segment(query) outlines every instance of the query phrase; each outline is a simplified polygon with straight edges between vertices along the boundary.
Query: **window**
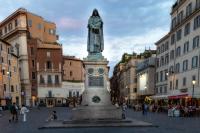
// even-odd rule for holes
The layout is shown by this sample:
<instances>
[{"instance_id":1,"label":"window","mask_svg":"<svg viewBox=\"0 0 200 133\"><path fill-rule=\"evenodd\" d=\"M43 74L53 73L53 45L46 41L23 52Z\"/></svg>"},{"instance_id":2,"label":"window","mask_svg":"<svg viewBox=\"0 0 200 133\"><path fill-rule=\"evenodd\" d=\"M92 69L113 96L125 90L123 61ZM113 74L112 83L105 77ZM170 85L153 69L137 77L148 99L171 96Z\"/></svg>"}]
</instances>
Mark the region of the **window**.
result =
<instances>
[{"instance_id":1,"label":"window","mask_svg":"<svg viewBox=\"0 0 200 133\"><path fill-rule=\"evenodd\" d=\"M176 34L177 34L177 41L181 40L182 29L181 29L179 30L178 30Z\"/></svg>"},{"instance_id":2,"label":"window","mask_svg":"<svg viewBox=\"0 0 200 133\"><path fill-rule=\"evenodd\" d=\"M12 67L14 68L14 72L17 72L17 67L16 66Z\"/></svg>"},{"instance_id":3,"label":"window","mask_svg":"<svg viewBox=\"0 0 200 133\"><path fill-rule=\"evenodd\" d=\"M184 46L183 53L185 53L189 52L189 41L188 41L184 43Z\"/></svg>"},{"instance_id":4,"label":"window","mask_svg":"<svg viewBox=\"0 0 200 133\"><path fill-rule=\"evenodd\" d=\"M156 74L156 84L159 80L159 75L157 71Z\"/></svg>"},{"instance_id":5,"label":"window","mask_svg":"<svg viewBox=\"0 0 200 133\"><path fill-rule=\"evenodd\" d=\"M35 48L31 47L31 55L34 55L34 49Z\"/></svg>"},{"instance_id":6,"label":"window","mask_svg":"<svg viewBox=\"0 0 200 133\"><path fill-rule=\"evenodd\" d=\"M134 92L137 93L137 88L134 88Z\"/></svg>"},{"instance_id":7,"label":"window","mask_svg":"<svg viewBox=\"0 0 200 133\"><path fill-rule=\"evenodd\" d=\"M54 28L53 33L53 35L56 35L56 30Z\"/></svg>"},{"instance_id":8,"label":"window","mask_svg":"<svg viewBox=\"0 0 200 133\"><path fill-rule=\"evenodd\" d=\"M54 30L53 29L49 29L49 33L50 35L54 35Z\"/></svg>"},{"instance_id":9,"label":"window","mask_svg":"<svg viewBox=\"0 0 200 133\"><path fill-rule=\"evenodd\" d=\"M19 26L18 25L18 19L16 19L15 22L15 27Z\"/></svg>"},{"instance_id":10,"label":"window","mask_svg":"<svg viewBox=\"0 0 200 133\"><path fill-rule=\"evenodd\" d=\"M176 79L176 88L174 89L178 89L178 79Z\"/></svg>"},{"instance_id":11,"label":"window","mask_svg":"<svg viewBox=\"0 0 200 133\"><path fill-rule=\"evenodd\" d=\"M195 18L194 19L194 30L195 30L200 27L200 15Z\"/></svg>"},{"instance_id":12,"label":"window","mask_svg":"<svg viewBox=\"0 0 200 133\"><path fill-rule=\"evenodd\" d=\"M4 92L6 92L6 88L7 88L5 83L4 86Z\"/></svg>"},{"instance_id":13,"label":"window","mask_svg":"<svg viewBox=\"0 0 200 133\"><path fill-rule=\"evenodd\" d=\"M164 56L161 56L161 65L162 67L165 63L164 58Z\"/></svg>"},{"instance_id":14,"label":"window","mask_svg":"<svg viewBox=\"0 0 200 133\"><path fill-rule=\"evenodd\" d=\"M69 91L69 97L72 97L72 93L73 92Z\"/></svg>"},{"instance_id":15,"label":"window","mask_svg":"<svg viewBox=\"0 0 200 133\"><path fill-rule=\"evenodd\" d=\"M28 20L28 26L31 27L32 27L32 20Z\"/></svg>"},{"instance_id":16,"label":"window","mask_svg":"<svg viewBox=\"0 0 200 133\"><path fill-rule=\"evenodd\" d=\"M5 70L3 68L2 73L4 76L5 74Z\"/></svg>"},{"instance_id":17,"label":"window","mask_svg":"<svg viewBox=\"0 0 200 133\"><path fill-rule=\"evenodd\" d=\"M172 81L170 81L170 90L172 90Z\"/></svg>"},{"instance_id":18,"label":"window","mask_svg":"<svg viewBox=\"0 0 200 133\"><path fill-rule=\"evenodd\" d=\"M47 61L47 69L52 69L52 65L51 61Z\"/></svg>"},{"instance_id":19,"label":"window","mask_svg":"<svg viewBox=\"0 0 200 133\"><path fill-rule=\"evenodd\" d=\"M176 73L179 73L180 71L180 63L178 63L175 65L175 69Z\"/></svg>"},{"instance_id":20,"label":"window","mask_svg":"<svg viewBox=\"0 0 200 133\"><path fill-rule=\"evenodd\" d=\"M187 36L190 32L190 23L187 23L185 26L184 35Z\"/></svg>"},{"instance_id":21,"label":"window","mask_svg":"<svg viewBox=\"0 0 200 133\"><path fill-rule=\"evenodd\" d=\"M169 70L169 74L173 74L174 72L173 68L174 70L173 66L170 66Z\"/></svg>"},{"instance_id":22,"label":"window","mask_svg":"<svg viewBox=\"0 0 200 133\"><path fill-rule=\"evenodd\" d=\"M4 31L5 35L7 32L7 26L5 26Z\"/></svg>"},{"instance_id":23,"label":"window","mask_svg":"<svg viewBox=\"0 0 200 133\"><path fill-rule=\"evenodd\" d=\"M174 58L174 50L171 50L170 53L170 60L173 60Z\"/></svg>"},{"instance_id":24,"label":"window","mask_svg":"<svg viewBox=\"0 0 200 133\"><path fill-rule=\"evenodd\" d=\"M160 93L164 93L162 91L162 87L160 87Z\"/></svg>"},{"instance_id":25,"label":"window","mask_svg":"<svg viewBox=\"0 0 200 133\"><path fill-rule=\"evenodd\" d=\"M166 69L165 72L165 80L169 79L168 78L168 74L166 73L168 73L168 69Z\"/></svg>"},{"instance_id":26,"label":"window","mask_svg":"<svg viewBox=\"0 0 200 133\"><path fill-rule=\"evenodd\" d=\"M192 80L196 80L196 76L194 74L192 77Z\"/></svg>"},{"instance_id":27,"label":"window","mask_svg":"<svg viewBox=\"0 0 200 133\"><path fill-rule=\"evenodd\" d=\"M51 75L48 75L48 84L51 84L52 82Z\"/></svg>"},{"instance_id":28,"label":"window","mask_svg":"<svg viewBox=\"0 0 200 133\"><path fill-rule=\"evenodd\" d=\"M33 80L36 79L36 76L35 72L32 72L32 78Z\"/></svg>"},{"instance_id":29,"label":"window","mask_svg":"<svg viewBox=\"0 0 200 133\"><path fill-rule=\"evenodd\" d=\"M12 29L12 23L9 23L8 28L9 31L13 30Z\"/></svg>"},{"instance_id":30,"label":"window","mask_svg":"<svg viewBox=\"0 0 200 133\"><path fill-rule=\"evenodd\" d=\"M183 71L189 70L188 69L188 60L184 60L183 63Z\"/></svg>"},{"instance_id":31,"label":"window","mask_svg":"<svg viewBox=\"0 0 200 133\"><path fill-rule=\"evenodd\" d=\"M181 11L178 15L177 20L178 25L183 19L183 11Z\"/></svg>"},{"instance_id":32,"label":"window","mask_svg":"<svg viewBox=\"0 0 200 133\"><path fill-rule=\"evenodd\" d=\"M175 42L175 35L174 33L171 37L171 44L172 46Z\"/></svg>"},{"instance_id":33,"label":"window","mask_svg":"<svg viewBox=\"0 0 200 133\"><path fill-rule=\"evenodd\" d=\"M198 47L199 47L199 36L197 36L193 38L193 49L194 49Z\"/></svg>"},{"instance_id":34,"label":"window","mask_svg":"<svg viewBox=\"0 0 200 133\"><path fill-rule=\"evenodd\" d=\"M159 58L157 58L156 64L157 62L157 67L159 67Z\"/></svg>"},{"instance_id":35,"label":"window","mask_svg":"<svg viewBox=\"0 0 200 133\"><path fill-rule=\"evenodd\" d=\"M161 53L165 52L164 51L164 44L162 44L161 47Z\"/></svg>"},{"instance_id":36,"label":"window","mask_svg":"<svg viewBox=\"0 0 200 133\"><path fill-rule=\"evenodd\" d=\"M59 76L57 75L55 75L55 84L59 84Z\"/></svg>"},{"instance_id":37,"label":"window","mask_svg":"<svg viewBox=\"0 0 200 133\"><path fill-rule=\"evenodd\" d=\"M163 71L160 71L160 82L164 81L163 80Z\"/></svg>"},{"instance_id":38,"label":"window","mask_svg":"<svg viewBox=\"0 0 200 133\"><path fill-rule=\"evenodd\" d=\"M48 91L48 97L52 97L52 91Z\"/></svg>"},{"instance_id":39,"label":"window","mask_svg":"<svg viewBox=\"0 0 200 133\"><path fill-rule=\"evenodd\" d=\"M35 66L35 62L36 61L32 60L32 65L33 69Z\"/></svg>"},{"instance_id":40,"label":"window","mask_svg":"<svg viewBox=\"0 0 200 133\"><path fill-rule=\"evenodd\" d=\"M200 8L200 0L196 0L196 9Z\"/></svg>"},{"instance_id":41,"label":"window","mask_svg":"<svg viewBox=\"0 0 200 133\"><path fill-rule=\"evenodd\" d=\"M169 62L169 56L168 52L165 56L165 64L168 64Z\"/></svg>"},{"instance_id":42,"label":"window","mask_svg":"<svg viewBox=\"0 0 200 133\"><path fill-rule=\"evenodd\" d=\"M192 68L196 68L198 65L198 56L194 56L192 59Z\"/></svg>"},{"instance_id":43,"label":"window","mask_svg":"<svg viewBox=\"0 0 200 133\"><path fill-rule=\"evenodd\" d=\"M1 63L4 63L4 57L1 58Z\"/></svg>"},{"instance_id":44,"label":"window","mask_svg":"<svg viewBox=\"0 0 200 133\"><path fill-rule=\"evenodd\" d=\"M189 16L192 12L192 3L189 3L186 8L186 16Z\"/></svg>"},{"instance_id":45,"label":"window","mask_svg":"<svg viewBox=\"0 0 200 133\"><path fill-rule=\"evenodd\" d=\"M185 76L183 79L183 86L186 86L186 82L187 80Z\"/></svg>"},{"instance_id":46,"label":"window","mask_svg":"<svg viewBox=\"0 0 200 133\"><path fill-rule=\"evenodd\" d=\"M1 28L0 30L0 38L3 34Z\"/></svg>"},{"instance_id":47,"label":"window","mask_svg":"<svg viewBox=\"0 0 200 133\"><path fill-rule=\"evenodd\" d=\"M157 47L157 54L160 54L160 47Z\"/></svg>"},{"instance_id":48,"label":"window","mask_svg":"<svg viewBox=\"0 0 200 133\"><path fill-rule=\"evenodd\" d=\"M167 86L164 86L164 93L167 93Z\"/></svg>"},{"instance_id":49,"label":"window","mask_svg":"<svg viewBox=\"0 0 200 133\"><path fill-rule=\"evenodd\" d=\"M79 91L76 92L76 97L79 97Z\"/></svg>"},{"instance_id":50,"label":"window","mask_svg":"<svg viewBox=\"0 0 200 133\"><path fill-rule=\"evenodd\" d=\"M169 44L168 40L165 44L165 50L166 52L169 48Z\"/></svg>"},{"instance_id":51,"label":"window","mask_svg":"<svg viewBox=\"0 0 200 133\"><path fill-rule=\"evenodd\" d=\"M47 52L47 57L50 57L50 52Z\"/></svg>"},{"instance_id":52,"label":"window","mask_svg":"<svg viewBox=\"0 0 200 133\"><path fill-rule=\"evenodd\" d=\"M37 26L37 27L40 31L42 29L42 25L39 23Z\"/></svg>"},{"instance_id":53,"label":"window","mask_svg":"<svg viewBox=\"0 0 200 133\"><path fill-rule=\"evenodd\" d=\"M155 89L156 93L158 93L158 88Z\"/></svg>"},{"instance_id":54,"label":"window","mask_svg":"<svg viewBox=\"0 0 200 133\"><path fill-rule=\"evenodd\" d=\"M72 73L74 72L70 71L70 77L74 74Z\"/></svg>"},{"instance_id":55,"label":"window","mask_svg":"<svg viewBox=\"0 0 200 133\"><path fill-rule=\"evenodd\" d=\"M176 18L175 16L172 20L171 29L175 29L174 28L176 25Z\"/></svg>"},{"instance_id":56,"label":"window","mask_svg":"<svg viewBox=\"0 0 200 133\"><path fill-rule=\"evenodd\" d=\"M44 78L41 74L40 77L40 84L44 84Z\"/></svg>"},{"instance_id":57,"label":"window","mask_svg":"<svg viewBox=\"0 0 200 133\"><path fill-rule=\"evenodd\" d=\"M70 60L70 65L71 67L72 63Z\"/></svg>"},{"instance_id":58,"label":"window","mask_svg":"<svg viewBox=\"0 0 200 133\"><path fill-rule=\"evenodd\" d=\"M11 92L14 92L14 87L15 86L11 85Z\"/></svg>"},{"instance_id":59,"label":"window","mask_svg":"<svg viewBox=\"0 0 200 133\"><path fill-rule=\"evenodd\" d=\"M181 46L177 47L176 52L176 57L179 57L181 54L181 47L179 47Z\"/></svg>"}]
</instances>

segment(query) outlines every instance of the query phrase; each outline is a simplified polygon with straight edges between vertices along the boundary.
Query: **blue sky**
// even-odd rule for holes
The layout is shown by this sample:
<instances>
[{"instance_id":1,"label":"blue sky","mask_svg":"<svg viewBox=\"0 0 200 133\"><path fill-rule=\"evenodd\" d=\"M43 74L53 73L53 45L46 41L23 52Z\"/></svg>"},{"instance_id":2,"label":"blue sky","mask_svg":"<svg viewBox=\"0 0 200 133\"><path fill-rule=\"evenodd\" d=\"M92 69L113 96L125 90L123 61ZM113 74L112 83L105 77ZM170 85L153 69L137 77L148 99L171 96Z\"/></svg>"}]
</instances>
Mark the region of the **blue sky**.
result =
<instances>
[{"instance_id":1,"label":"blue sky","mask_svg":"<svg viewBox=\"0 0 200 133\"><path fill-rule=\"evenodd\" d=\"M169 31L170 23L170 13L171 7L175 0L0 0L0 21L1 21L10 14L17 9L21 7L25 8L31 12L35 13L41 16L47 20L55 22L57 26L57 33L60 37L59 42L63 44L63 53L66 55L74 55L80 58L87 57L87 52L86 48L87 44L87 23L88 19L91 14L93 9L97 8L104 22L104 33L105 49L103 55L110 61L111 71L113 67L121 58L121 56L124 52L131 53L134 51L138 53L144 51L145 47L155 49L154 43L167 33Z\"/></svg>"}]
</instances>

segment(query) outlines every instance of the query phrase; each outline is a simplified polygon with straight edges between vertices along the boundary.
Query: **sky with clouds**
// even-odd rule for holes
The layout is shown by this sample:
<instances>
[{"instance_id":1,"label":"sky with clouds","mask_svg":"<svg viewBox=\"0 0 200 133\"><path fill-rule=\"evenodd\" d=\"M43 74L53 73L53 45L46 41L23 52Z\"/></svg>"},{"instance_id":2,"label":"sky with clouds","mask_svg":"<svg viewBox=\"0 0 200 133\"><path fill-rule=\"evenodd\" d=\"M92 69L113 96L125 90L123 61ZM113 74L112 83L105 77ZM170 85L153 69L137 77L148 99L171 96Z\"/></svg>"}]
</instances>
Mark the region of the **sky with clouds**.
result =
<instances>
[{"instance_id":1,"label":"sky with clouds","mask_svg":"<svg viewBox=\"0 0 200 133\"><path fill-rule=\"evenodd\" d=\"M158 40L168 32L170 27L170 13L171 7L175 0L0 0L0 22L6 17L17 9L23 7L32 12L41 16L47 20L55 22L57 26L57 33L60 37L59 42L63 44L63 53L66 55L74 55L79 58L87 57L87 25L88 19L92 13L93 9L97 8L103 20L104 24L104 41L105 49L102 54L110 61L111 73L114 66L120 60L122 55L124 52L131 53L134 51L138 53L143 51L147 48L155 49L154 43Z\"/></svg>"}]
</instances>

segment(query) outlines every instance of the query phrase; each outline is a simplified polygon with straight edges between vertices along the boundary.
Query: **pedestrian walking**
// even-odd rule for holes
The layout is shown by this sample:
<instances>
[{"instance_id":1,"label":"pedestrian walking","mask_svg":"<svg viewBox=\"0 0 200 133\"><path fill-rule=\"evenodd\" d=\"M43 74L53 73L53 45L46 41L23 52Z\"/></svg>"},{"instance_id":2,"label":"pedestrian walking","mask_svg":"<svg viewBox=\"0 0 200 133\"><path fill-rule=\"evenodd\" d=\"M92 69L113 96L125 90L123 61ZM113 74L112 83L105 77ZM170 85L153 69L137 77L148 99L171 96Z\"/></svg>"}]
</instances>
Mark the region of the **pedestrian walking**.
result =
<instances>
[{"instance_id":1,"label":"pedestrian walking","mask_svg":"<svg viewBox=\"0 0 200 133\"><path fill-rule=\"evenodd\" d=\"M143 103L142 106L142 114L145 115L145 103Z\"/></svg>"},{"instance_id":2,"label":"pedestrian walking","mask_svg":"<svg viewBox=\"0 0 200 133\"><path fill-rule=\"evenodd\" d=\"M123 103L122 108L122 119L126 119L126 111L127 107L126 103Z\"/></svg>"},{"instance_id":3,"label":"pedestrian walking","mask_svg":"<svg viewBox=\"0 0 200 133\"><path fill-rule=\"evenodd\" d=\"M14 103L10 106L11 118L10 117L9 122L13 121L17 122L18 120L18 108L16 104Z\"/></svg>"},{"instance_id":4,"label":"pedestrian walking","mask_svg":"<svg viewBox=\"0 0 200 133\"><path fill-rule=\"evenodd\" d=\"M144 115L147 115L148 106L145 102L144 105Z\"/></svg>"},{"instance_id":5,"label":"pedestrian walking","mask_svg":"<svg viewBox=\"0 0 200 133\"><path fill-rule=\"evenodd\" d=\"M23 104L22 107L20 111L20 114L24 115L23 116L23 122L26 122L27 120L27 114L29 111Z\"/></svg>"}]
</instances>

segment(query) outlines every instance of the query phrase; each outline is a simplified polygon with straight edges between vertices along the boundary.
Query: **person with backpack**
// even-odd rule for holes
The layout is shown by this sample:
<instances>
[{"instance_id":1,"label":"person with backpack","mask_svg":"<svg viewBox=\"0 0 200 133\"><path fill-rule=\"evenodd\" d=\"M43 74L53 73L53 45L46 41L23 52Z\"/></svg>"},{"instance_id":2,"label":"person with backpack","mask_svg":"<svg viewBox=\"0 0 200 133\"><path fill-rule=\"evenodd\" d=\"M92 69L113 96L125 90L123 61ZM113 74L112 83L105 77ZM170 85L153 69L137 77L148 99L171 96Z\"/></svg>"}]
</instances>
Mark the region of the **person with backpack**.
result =
<instances>
[{"instance_id":1,"label":"person with backpack","mask_svg":"<svg viewBox=\"0 0 200 133\"><path fill-rule=\"evenodd\" d=\"M9 122L11 122L11 120L14 121L16 121L17 123L18 119L18 108L16 104L14 103L10 106L11 118L10 120L9 118Z\"/></svg>"}]
</instances>

